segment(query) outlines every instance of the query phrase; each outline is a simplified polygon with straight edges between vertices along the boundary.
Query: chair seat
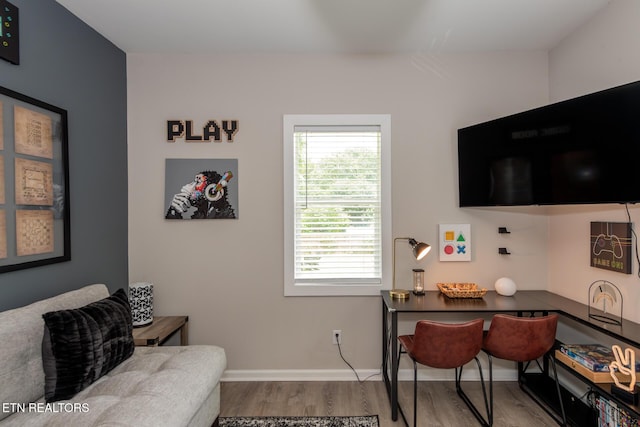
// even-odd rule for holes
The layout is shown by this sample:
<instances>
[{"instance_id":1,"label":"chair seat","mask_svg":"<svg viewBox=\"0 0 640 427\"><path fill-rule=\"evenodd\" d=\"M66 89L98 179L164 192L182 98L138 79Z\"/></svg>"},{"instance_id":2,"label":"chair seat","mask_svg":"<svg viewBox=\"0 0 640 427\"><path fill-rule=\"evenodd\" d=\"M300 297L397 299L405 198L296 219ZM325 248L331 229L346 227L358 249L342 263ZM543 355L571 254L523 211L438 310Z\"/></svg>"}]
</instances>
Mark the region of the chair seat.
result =
<instances>
[{"instance_id":1,"label":"chair seat","mask_svg":"<svg viewBox=\"0 0 640 427\"><path fill-rule=\"evenodd\" d=\"M439 369L456 369L456 388L458 393L482 425L488 425L461 388L460 384L463 366L475 359L478 367L483 387L483 392L487 414L489 414L489 408L480 363L477 356L481 349L483 337L483 319L476 319L468 322L452 324L423 320L416 324L415 333L411 335L402 335L398 337L400 345L399 353L405 352L410 356L413 362L414 374L414 427L417 422L417 364Z\"/></svg>"}]
</instances>

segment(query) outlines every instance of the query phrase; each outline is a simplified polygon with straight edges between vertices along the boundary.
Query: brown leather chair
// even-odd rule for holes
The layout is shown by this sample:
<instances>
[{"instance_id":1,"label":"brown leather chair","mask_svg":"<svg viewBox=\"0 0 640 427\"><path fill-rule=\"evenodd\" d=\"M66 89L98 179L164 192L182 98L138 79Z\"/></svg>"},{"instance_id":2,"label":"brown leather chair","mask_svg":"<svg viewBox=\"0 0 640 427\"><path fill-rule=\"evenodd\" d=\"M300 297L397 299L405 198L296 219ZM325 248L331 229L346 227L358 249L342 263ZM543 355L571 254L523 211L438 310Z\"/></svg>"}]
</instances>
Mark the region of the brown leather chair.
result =
<instances>
[{"instance_id":1,"label":"brown leather chair","mask_svg":"<svg viewBox=\"0 0 640 427\"><path fill-rule=\"evenodd\" d=\"M492 319L489 329L484 338L482 349L488 356L489 364L490 398L489 425L493 424L493 384L492 359L496 358L519 362L519 368L518 377L521 388L530 395L522 382L522 375L528 368L530 363L535 361L542 372L546 372L537 359L546 358L552 368L562 417L562 425L566 425L566 417L562 401L555 363L555 359L551 353L555 340L558 318L558 314L551 314L546 316L525 318L502 314L496 314ZM536 399L541 406L546 406Z\"/></svg>"},{"instance_id":2,"label":"brown leather chair","mask_svg":"<svg viewBox=\"0 0 640 427\"><path fill-rule=\"evenodd\" d=\"M468 322L453 324L422 320L417 323L414 334L399 336L400 347L399 354L407 353L413 361L414 375L414 427L417 421L417 364L435 368L448 369L455 368L456 389L458 393L482 425L488 425L479 412L460 387L463 366L469 362L475 359L480 375L487 414L489 414L489 405L485 388L481 365L477 357L482 347L483 333L483 319L476 319Z\"/></svg>"}]
</instances>

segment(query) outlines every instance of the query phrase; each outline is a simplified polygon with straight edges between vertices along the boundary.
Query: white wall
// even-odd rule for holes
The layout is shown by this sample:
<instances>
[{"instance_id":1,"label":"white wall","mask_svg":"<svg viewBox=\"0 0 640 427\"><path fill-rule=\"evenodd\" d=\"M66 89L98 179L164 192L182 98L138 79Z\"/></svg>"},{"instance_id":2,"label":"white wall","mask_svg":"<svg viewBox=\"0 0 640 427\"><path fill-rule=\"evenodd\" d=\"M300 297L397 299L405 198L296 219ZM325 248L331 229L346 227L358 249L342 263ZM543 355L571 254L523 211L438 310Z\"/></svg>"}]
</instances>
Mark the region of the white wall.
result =
<instances>
[{"instance_id":1,"label":"white wall","mask_svg":"<svg viewBox=\"0 0 640 427\"><path fill-rule=\"evenodd\" d=\"M436 245L438 223L471 223L473 262L442 263L432 254L424 264L428 288L436 290L436 281L474 281L490 289L498 276L512 276L523 290L547 288L547 216L540 208L503 210L487 209L461 209L457 207L456 129L548 103L547 52L444 56L420 52L413 55L386 56L270 55L166 56L132 54L128 56L129 224L130 281L153 281L156 314L189 314L192 344L217 344L225 347L231 371L346 369L331 341L331 330L342 329L344 356L358 369L376 370L380 365L381 302L379 297L283 297L283 191L282 114L345 113L389 113L392 117L393 236L408 235ZM164 219L164 163L166 158L237 158L239 162L239 220L170 221ZM199 125L210 119L239 119L240 127L234 143L204 144L166 143L165 131L167 119L190 119ZM408 250L398 255L398 282L409 288L412 264ZM506 246L514 254L506 257L496 254L499 246ZM497 235L498 226L507 226L513 233L507 236Z\"/></svg>"},{"instance_id":2,"label":"white wall","mask_svg":"<svg viewBox=\"0 0 640 427\"><path fill-rule=\"evenodd\" d=\"M549 72L550 100L554 102L575 97L627 83L640 80L640 56L637 51L640 44L640 29L638 25L640 18L640 3L636 0L611 0L611 2L588 22L582 26L549 52Z\"/></svg>"},{"instance_id":3,"label":"white wall","mask_svg":"<svg viewBox=\"0 0 640 427\"><path fill-rule=\"evenodd\" d=\"M549 55L550 99L556 101L571 98L631 82L640 80L640 25L640 3L636 0L613 0L605 9L552 50ZM633 259L633 275L626 275L590 267L589 252L590 221L628 222L624 205L599 205L595 206L555 207L550 210L549 243L549 290L587 304L589 284L597 280L609 280L620 288L624 298L624 317L640 323L640 313L637 309L640 298L640 282L637 261ZM640 208L630 205L631 220L637 225L640 218Z\"/></svg>"}]
</instances>

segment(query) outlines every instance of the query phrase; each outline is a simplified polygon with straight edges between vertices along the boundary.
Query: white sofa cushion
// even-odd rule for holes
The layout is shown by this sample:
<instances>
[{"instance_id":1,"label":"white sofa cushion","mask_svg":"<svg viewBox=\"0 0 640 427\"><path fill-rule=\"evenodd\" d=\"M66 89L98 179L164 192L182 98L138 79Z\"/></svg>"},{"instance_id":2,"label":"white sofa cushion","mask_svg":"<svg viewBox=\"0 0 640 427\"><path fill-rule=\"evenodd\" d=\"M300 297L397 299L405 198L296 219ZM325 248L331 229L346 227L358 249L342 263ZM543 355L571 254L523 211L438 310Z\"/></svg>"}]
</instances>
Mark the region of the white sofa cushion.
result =
<instances>
[{"instance_id":1,"label":"white sofa cushion","mask_svg":"<svg viewBox=\"0 0 640 427\"><path fill-rule=\"evenodd\" d=\"M186 426L218 384L226 365L225 351L217 346L187 346L183 347L137 347L132 357L128 359L70 400L54 402L48 408L42 399L38 402L39 406L16 413L0 425L22 427L65 427L76 425L85 427L96 426L134 426L139 427Z\"/></svg>"},{"instance_id":2,"label":"white sofa cushion","mask_svg":"<svg viewBox=\"0 0 640 427\"><path fill-rule=\"evenodd\" d=\"M0 312L0 370L0 403L22 403L35 402L43 396L45 379L43 367L41 346L44 330L43 314L50 311L77 308L109 296L109 292L104 284L96 284L62 294L19 308ZM0 411L0 420L10 415L10 412Z\"/></svg>"}]
</instances>

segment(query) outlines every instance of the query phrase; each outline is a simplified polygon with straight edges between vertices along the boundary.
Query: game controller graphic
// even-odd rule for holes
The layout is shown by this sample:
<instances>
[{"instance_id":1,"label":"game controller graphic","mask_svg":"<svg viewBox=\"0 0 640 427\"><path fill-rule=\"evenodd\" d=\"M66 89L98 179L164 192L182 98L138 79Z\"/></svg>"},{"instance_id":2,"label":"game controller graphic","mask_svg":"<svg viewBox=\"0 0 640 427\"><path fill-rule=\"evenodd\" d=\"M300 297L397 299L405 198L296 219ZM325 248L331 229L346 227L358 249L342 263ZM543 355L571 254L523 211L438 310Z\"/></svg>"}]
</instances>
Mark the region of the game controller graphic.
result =
<instances>
[{"instance_id":1,"label":"game controller graphic","mask_svg":"<svg viewBox=\"0 0 640 427\"><path fill-rule=\"evenodd\" d=\"M622 245L618 236L614 235L607 235L600 233L596 238L593 247L593 254L597 256L604 252L610 253L616 258L623 258L623 250Z\"/></svg>"}]
</instances>

